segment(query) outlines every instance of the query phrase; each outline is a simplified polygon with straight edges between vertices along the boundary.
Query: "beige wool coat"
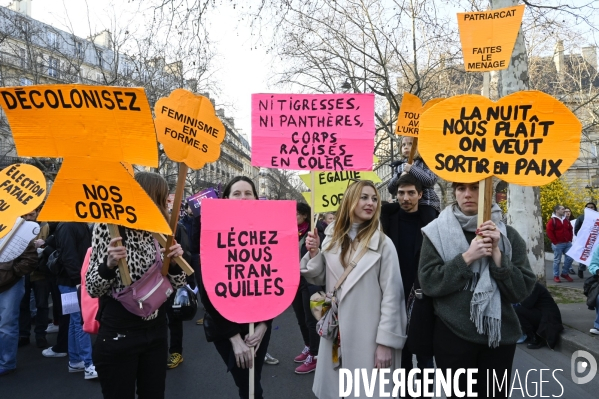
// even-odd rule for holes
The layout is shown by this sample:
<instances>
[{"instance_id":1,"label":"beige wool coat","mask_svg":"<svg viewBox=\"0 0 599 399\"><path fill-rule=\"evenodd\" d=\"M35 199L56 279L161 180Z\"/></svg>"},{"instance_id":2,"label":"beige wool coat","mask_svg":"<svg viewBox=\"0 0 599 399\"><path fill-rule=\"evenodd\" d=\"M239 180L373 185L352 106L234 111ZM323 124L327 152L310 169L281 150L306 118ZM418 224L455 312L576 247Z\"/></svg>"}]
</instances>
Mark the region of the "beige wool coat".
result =
<instances>
[{"instance_id":1,"label":"beige wool coat","mask_svg":"<svg viewBox=\"0 0 599 399\"><path fill-rule=\"evenodd\" d=\"M392 393L392 371L400 367L401 354L406 338L406 327L407 319L401 274L396 250L390 238L385 235L380 242L382 231L376 231L368 245L369 249L346 279L338 292L339 306L339 323L341 342L342 367L350 370L353 374L355 369L367 369L369 376L374 368L375 351L378 344L394 348L391 372L385 376L391 381L386 387L386 391ZM322 250L311 260L308 253L301 259L301 273L311 284L326 285L327 292L331 291L343 272L339 249L326 250L333 233L334 222L325 231L325 239L321 246ZM339 398L339 371L333 368L332 355L333 341L321 337L313 390L317 398L322 399ZM379 398L378 380L372 397ZM359 397L366 398L362 383ZM354 390L349 397L354 397Z\"/></svg>"}]
</instances>

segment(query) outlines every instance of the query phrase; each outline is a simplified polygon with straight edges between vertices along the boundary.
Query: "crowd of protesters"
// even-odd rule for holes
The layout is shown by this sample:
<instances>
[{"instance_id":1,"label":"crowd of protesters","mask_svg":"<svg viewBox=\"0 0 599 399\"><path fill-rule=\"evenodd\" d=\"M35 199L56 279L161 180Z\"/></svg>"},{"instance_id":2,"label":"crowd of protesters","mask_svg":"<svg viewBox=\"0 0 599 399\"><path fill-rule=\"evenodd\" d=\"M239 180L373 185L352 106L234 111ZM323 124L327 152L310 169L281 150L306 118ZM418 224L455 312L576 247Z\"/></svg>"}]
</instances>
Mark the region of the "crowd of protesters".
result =
<instances>
[{"instance_id":1,"label":"crowd of protesters","mask_svg":"<svg viewBox=\"0 0 599 399\"><path fill-rule=\"evenodd\" d=\"M305 203L296 204L300 284L292 304L303 342L297 342L296 374L315 373L313 390L318 399L338 398L338 364L351 369L404 368L407 374L413 367L452 369L470 368L510 375L517 343L527 342L530 348L555 345L562 327L558 309L547 290L537 283L528 261L525 242L515 229L504 223L500 208L494 204L490 219L478 224L478 183L454 182L452 188L456 201L442 210L434 187L437 178L416 152L413 162L407 162L414 140L403 138L401 160L393 164L394 174L387 188L397 201L383 204L376 186L370 181L350 181L337 213L324 213L311 231L311 208ZM0 264L0 377L16 371L17 348L31 344L31 329L43 357L68 357L68 372L81 372L85 379L99 379L104 398L164 398L166 370L177 367L183 363L183 321L195 317L204 330L206 341L213 343L242 398L249 398L249 369L254 367L254 398L277 395L263 393L261 378L263 365L280 362L267 352L273 320L257 322L252 335L248 325L227 321L212 304L201 281L200 246L201 219L189 210L179 223L176 239L165 255L151 233L119 227L119 237L111 237L107 224L61 223L40 223L40 233L17 259ZM171 296L144 315L130 309L123 298L127 288L118 262L126 259L130 281L135 283L167 262ZM558 204L546 228L555 252L554 278L571 281L571 260L567 259L560 274L560 260L583 221L580 217L573 228L566 208ZM62 314L61 295L77 293L82 282L81 269L85 262L87 269L83 274L86 293L100 300L96 318L100 326L95 339L82 328L82 312ZM335 292L334 316L338 318L338 333L327 337L313 313L310 298L318 292ZM134 177L169 221L167 208L168 184L160 175L143 171ZM252 180L238 175L223 188L220 198L232 200L258 200L258 195ZM183 315L181 304L194 303L198 296L205 311ZM183 256L195 271L187 277L173 258ZM599 274L599 254L595 253L588 271ZM596 299L597 319L590 333L599 334L599 296ZM473 389L483 396L487 388L482 378ZM57 333L56 344L50 347L46 335ZM39 210L23 216L26 220L35 221ZM466 375L459 378L459 386L465 391ZM497 397L507 397L509 382ZM582 277L583 264L577 273Z\"/></svg>"}]
</instances>

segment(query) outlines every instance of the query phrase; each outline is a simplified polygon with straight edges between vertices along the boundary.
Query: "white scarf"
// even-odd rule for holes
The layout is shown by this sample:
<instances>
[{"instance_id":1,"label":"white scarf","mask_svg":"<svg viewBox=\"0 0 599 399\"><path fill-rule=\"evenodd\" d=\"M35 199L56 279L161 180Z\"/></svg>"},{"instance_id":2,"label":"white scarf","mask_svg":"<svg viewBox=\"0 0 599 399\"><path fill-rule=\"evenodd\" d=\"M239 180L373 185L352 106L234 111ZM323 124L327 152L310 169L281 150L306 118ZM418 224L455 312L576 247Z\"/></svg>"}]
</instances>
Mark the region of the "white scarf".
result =
<instances>
[{"instance_id":1,"label":"white scarf","mask_svg":"<svg viewBox=\"0 0 599 399\"><path fill-rule=\"evenodd\" d=\"M463 289L469 289L474 292L470 305L470 318L475 324L478 333L488 335L488 343L490 347L497 347L501 339L501 295L496 283L489 271L490 257L485 257L474 262L470 266L473 276ZM446 262L467 251L470 245L465 238L463 231L475 232L477 228L477 215L471 216L464 215L456 204L446 208L441 212L436 222L430 224L421 230L427 236L443 260ZM502 214L500 207L496 203L492 209L492 219L501 233L499 248L503 255L511 259L512 253L512 248L507 236L506 227L501 218Z\"/></svg>"}]
</instances>

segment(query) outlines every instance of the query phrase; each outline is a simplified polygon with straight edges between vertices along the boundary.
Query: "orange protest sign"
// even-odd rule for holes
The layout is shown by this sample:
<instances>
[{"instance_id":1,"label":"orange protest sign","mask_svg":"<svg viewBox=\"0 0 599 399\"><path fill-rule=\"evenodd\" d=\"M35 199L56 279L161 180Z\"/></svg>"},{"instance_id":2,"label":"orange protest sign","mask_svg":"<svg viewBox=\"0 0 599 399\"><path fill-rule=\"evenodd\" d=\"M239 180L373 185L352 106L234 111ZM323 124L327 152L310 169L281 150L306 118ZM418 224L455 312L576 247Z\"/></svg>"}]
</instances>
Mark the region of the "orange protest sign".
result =
<instances>
[{"instance_id":1,"label":"orange protest sign","mask_svg":"<svg viewBox=\"0 0 599 399\"><path fill-rule=\"evenodd\" d=\"M493 175L510 183L528 186L538 186L546 184L560 177L575 161L579 154L582 126L578 119L566 106L556 99L540 91L521 91L502 98L497 103L479 95L460 95L440 102L421 115L421 129L424 139L420 140L419 149L421 155L432 170L439 176L447 181L476 182Z\"/></svg>"},{"instance_id":2,"label":"orange protest sign","mask_svg":"<svg viewBox=\"0 0 599 399\"><path fill-rule=\"evenodd\" d=\"M17 218L34 210L43 202L46 192L46 180L42 172L37 168L31 165L25 164L13 164L0 171L0 238L5 236L12 228Z\"/></svg>"},{"instance_id":3,"label":"orange protest sign","mask_svg":"<svg viewBox=\"0 0 599 399\"><path fill-rule=\"evenodd\" d=\"M44 85L20 87L9 87L0 89L0 104L6 113L19 156L55 157L61 158L86 156L114 161L123 161L153 167L158 167L158 155L153 121L150 108L143 88L72 85Z\"/></svg>"},{"instance_id":4,"label":"orange protest sign","mask_svg":"<svg viewBox=\"0 0 599 399\"><path fill-rule=\"evenodd\" d=\"M482 12L457 13L458 24L464 59L465 70L481 72L487 71L507 69L509 64L524 12L525 6L520 5Z\"/></svg>"},{"instance_id":5,"label":"orange protest sign","mask_svg":"<svg viewBox=\"0 0 599 399\"><path fill-rule=\"evenodd\" d=\"M433 105L444 100L441 98L430 99L423 107L420 99L411 93L405 92L402 101L399 112L395 131L397 135L412 137L418 137L419 129L419 120L420 114Z\"/></svg>"},{"instance_id":6,"label":"orange protest sign","mask_svg":"<svg viewBox=\"0 0 599 399\"><path fill-rule=\"evenodd\" d=\"M164 147L165 153L171 160L184 163L192 169L201 169L206 163L216 161L220 155L220 146L225 136L225 127L215 114L214 108L209 99L200 95L196 95L184 89L176 89L168 97L159 99L155 106L155 122L158 140Z\"/></svg>"},{"instance_id":7,"label":"orange protest sign","mask_svg":"<svg viewBox=\"0 0 599 399\"><path fill-rule=\"evenodd\" d=\"M170 234L170 228L164 216L144 190L129 174L124 166L119 163L82 157L64 159L62 166L46 202L38 218L42 221L61 221L107 223L119 224L134 229Z\"/></svg>"}]
</instances>

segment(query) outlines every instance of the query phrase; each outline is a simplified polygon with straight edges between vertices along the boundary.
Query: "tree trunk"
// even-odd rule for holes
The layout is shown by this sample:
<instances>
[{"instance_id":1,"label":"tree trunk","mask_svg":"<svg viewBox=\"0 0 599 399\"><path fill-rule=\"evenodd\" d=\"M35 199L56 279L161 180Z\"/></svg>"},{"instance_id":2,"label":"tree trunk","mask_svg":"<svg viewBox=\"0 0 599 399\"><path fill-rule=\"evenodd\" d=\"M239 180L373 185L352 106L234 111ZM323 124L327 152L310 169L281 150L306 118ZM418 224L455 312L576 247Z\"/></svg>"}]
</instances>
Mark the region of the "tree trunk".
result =
<instances>
[{"instance_id":1,"label":"tree trunk","mask_svg":"<svg viewBox=\"0 0 599 399\"><path fill-rule=\"evenodd\" d=\"M542 222L539 187L532 187L509 184L507 198L507 222L518 231L525 241L527 246L527 254L532 269L540 283L545 284L544 234ZM498 95L502 97L523 90L529 90L528 69L528 61L522 32L520 29L515 45L510 64L508 69L499 71L498 82ZM493 9L518 5L518 0L491 0L491 5Z\"/></svg>"}]
</instances>

